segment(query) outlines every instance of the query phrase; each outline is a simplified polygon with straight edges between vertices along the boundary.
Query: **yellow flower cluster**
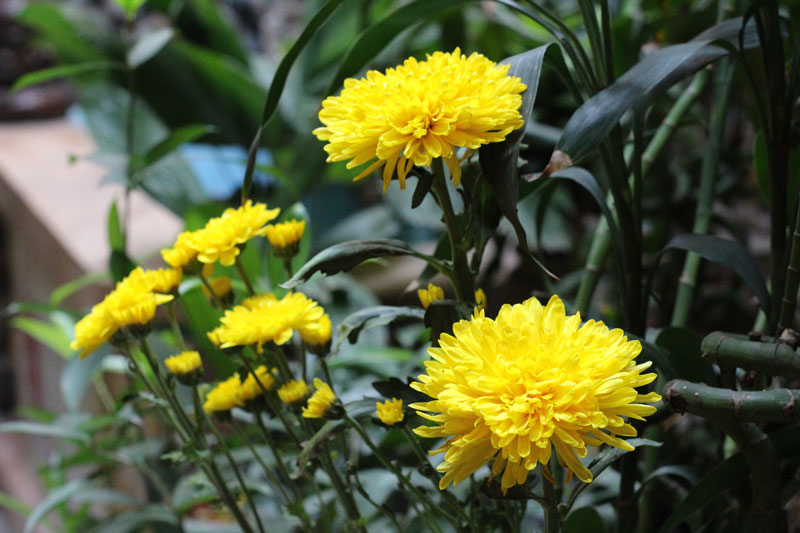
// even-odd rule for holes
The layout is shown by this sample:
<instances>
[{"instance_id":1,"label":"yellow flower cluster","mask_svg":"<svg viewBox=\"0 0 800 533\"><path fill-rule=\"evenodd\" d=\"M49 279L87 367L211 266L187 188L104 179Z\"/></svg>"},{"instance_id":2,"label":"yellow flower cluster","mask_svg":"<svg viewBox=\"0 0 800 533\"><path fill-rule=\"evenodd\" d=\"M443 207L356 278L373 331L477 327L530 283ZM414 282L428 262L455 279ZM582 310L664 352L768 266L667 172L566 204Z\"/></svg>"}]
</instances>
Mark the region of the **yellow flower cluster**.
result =
<instances>
[{"instance_id":1,"label":"yellow flower cluster","mask_svg":"<svg viewBox=\"0 0 800 533\"><path fill-rule=\"evenodd\" d=\"M294 220L272 225L268 225L265 229L268 240L273 248L273 251L277 257L292 257L297 254L299 247L299 243L304 232L306 223L305 220Z\"/></svg>"},{"instance_id":2,"label":"yellow flower cluster","mask_svg":"<svg viewBox=\"0 0 800 533\"><path fill-rule=\"evenodd\" d=\"M241 381L238 374L235 374L227 379L218 383L207 395L203 407L204 411L209 414L229 411L235 407L242 407L244 402L241 396Z\"/></svg>"},{"instance_id":3,"label":"yellow flower cluster","mask_svg":"<svg viewBox=\"0 0 800 533\"><path fill-rule=\"evenodd\" d=\"M255 296L244 300L242 304L226 311L220 321L221 325L207 335L211 341L222 348L255 344L260 353L264 343L271 342L281 345L289 341L296 329L303 340L310 345L320 345L328 343L331 337L331 325L329 317L318 303L302 294L296 292L288 294L279 300L271 293Z\"/></svg>"},{"instance_id":4,"label":"yellow flower cluster","mask_svg":"<svg viewBox=\"0 0 800 533\"><path fill-rule=\"evenodd\" d=\"M85 357L110 340L113 335L122 328L150 323L155 313L156 306L171 301L174 296L162 292L171 292L180 281L181 273L180 269L147 270L137 267L125 278L99 303L92 308L91 312L82 318L75 326L75 339L70 345L71 349L80 351L80 358Z\"/></svg>"},{"instance_id":5,"label":"yellow flower cluster","mask_svg":"<svg viewBox=\"0 0 800 533\"><path fill-rule=\"evenodd\" d=\"M381 422L387 426L392 426L403 421L404 417L403 406L402 400L393 397L392 400L388 400L382 403L380 402L376 402L376 415Z\"/></svg>"},{"instance_id":6,"label":"yellow flower cluster","mask_svg":"<svg viewBox=\"0 0 800 533\"><path fill-rule=\"evenodd\" d=\"M202 367L202 363L200 355L197 351L185 351L180 354L167 358L164 362L169 372L177 376L188 374L200 369Z\"/></svg>"},{"instance_id":7,"label":"yellow flower cluster","mask_svg":"<svg viewBox=\"0 0 800 533\"><path fill-rule=\"evenodd\" d=\"M278 395L281 401L285 404L294 404L304 399L308 394L308 385L303 380L291 380L278 389Z\"/></svg>"},{"instance_id":8,"label":"yellow flower cluster","mask_svg":"<svg viewBox=\"0 0 800 533\"><path fill-rule=\"evenodd\" d=\"M444 473L439 488L459 483L489 461L493 461L492 475L501 475L502 490L525 482L528 474L538 463L547 464L553 449L571 477L573 473L582 481L591 482L592 474L578 459L587 455L587 445L599 446L604 443L629 451L633 447L619 437L635 437L636 431L623 417L641 420L655 411L655 407L643 404L659 401L659 394L639 394L635 389L654 381L656 374L641 374L651 363L636 364L635 359L642 349L639 341L628 341L621 329L609 330L603 323L590 320L582 325L580 315L567 316L562 301L554 295L545 307L533 297L522 304L505 305L493 321L477 310L471 320L454 324L453 335L441 335L439 348L430 348L426 371L411 387L435 399L410 405L423 417L433 421L436 425L417 427L414 432L423 437L446 439L443 445L431 453L446 453L438 470Z\"/></svg>"},{"instance_id":9,"label":"yellow flower cluster","mask_svg":"<svg viewBox=\"0 0 800 533\"><path fill-rule=\"evenodd\" d=\"M428 283L427 289L418 289L417 293L420 301L423 307L427 309L432 302L443 299L444 297L444 292L442 288L433 284Z\"/></svg>"},{"instance_id":10,"label":"yellow flower cluster","mask_svg":"<svg viewBox=\"0 0 800 533\"><path fill-rule=\"evenodd\" d=\"M455 148L476 149L485 144L503 141L509 133L523 125L519 109L526 86L516 77L507 76L509 66L496 64L477 52L467 57L457 48L451 53L435 52L422 62L410 57L401 65L384 72L369 71L363 79L347 79L339 96L330 97L323 101L319 117L324 126L312 131L319 139L328 142L325 147L329 162L346 161L348 169L373 161L356 179L361 178L383 166L383 188L385 193L396 170L401 188L405 188L405 179L413 165L430 166L433 159L441 157L446 162L455 185L460 183L461 167Z\"/></svg>"},{"instance_id":11,"label":"yellow flower cluster","mask_svg":"<svg viewBox=\"0 0 800 533\"><path fill-rule=\"evenodd\" d=\"M314 385L316 390L307 402L307 406L302 409L302 416L306 418L322 418L327 413L335 399L335 394L329 385L318 378L314 378Z\"/></svg>"},{"instance_id":12,"label":"yellow flower cluster","mask_svg":"<svg viewBox=\"0 0 800 533\"><path fill-rule=\"evenodd\" d=\"M204 263L218 262L225 266L233 265L240 252L240 246L255 236L263 236L266 232L265 224L278 216L280 209L268 209L266 205L249 201L238 208L227 208L221 216L210 219L203 228L195 231L180 233L173 248L162 250L162 258L172 267L183 267L195 260Z\"/></svg>"}]
</instances>

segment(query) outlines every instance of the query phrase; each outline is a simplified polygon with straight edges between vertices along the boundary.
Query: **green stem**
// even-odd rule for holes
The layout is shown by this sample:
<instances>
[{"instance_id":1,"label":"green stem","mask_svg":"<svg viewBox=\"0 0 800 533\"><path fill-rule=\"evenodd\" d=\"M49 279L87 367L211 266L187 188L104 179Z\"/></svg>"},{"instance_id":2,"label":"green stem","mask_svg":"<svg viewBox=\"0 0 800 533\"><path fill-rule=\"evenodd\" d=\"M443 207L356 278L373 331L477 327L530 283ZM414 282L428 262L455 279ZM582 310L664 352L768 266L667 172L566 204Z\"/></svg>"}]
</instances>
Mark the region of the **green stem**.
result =
<instances>
[{"instance_id":1,"label":"green stem","mask_svg":"<svg viewBox=\"0 0 800 533\"><path fill-rule=\"evenodd\" d=\"M781 309L779 317L777 333L780 334L784 329L791 328L794 323L794 319L798 289L800 285L800 200L799 198L794 228L792 234L792 238L790 248L790 257L786 272L786 284L782 299Z\"/></svg>"},{"instance_id":2,"label":"green stem","mask_svg":"<svg viewBox=\"0 0 800 533\"><path fill-rule=\"evenodd\" d=\"M249 449L254 458L262 468L266 476L277 492L279 492L287 506L291 501L291 499L287 493L285 488L279 479L277 479L272 471L260 456L251 440L248 436L245 429L239 424L234 421L231 425Z\"/></svg>"},{"instance_id":3,"label":"green stem","mask_svg":"<svg viewBox=\"0 0 800 533\"><path fill-rule=\"evenodd\" d=\"M436 198L442 210L446 229L448 233L451 250L454 273L453 282L457 297L461 302L470 302L474 300L474 280L470 270L463 239L461 235L459 224L451 202L447 186L442 159L437 157L432 164L432 168L434 176L431 190Z\"/></svg>"},{"instance_id":4,"label":"green stem","mask_svg":"<svg viewBox=\"0 0 800 533\"><path fill-rule=\"evenodd\" d=\"M219 309L224 309L224 306L221 301L213 290L209 282L206 277L201 273L203 272L198 272L198 276L202 283L209 293L211 298L215 305Z\"/></svg>"},{"instance_id":5,"label":"green stem","mask_svg":"<svg viewBox=\"0 0 800 533\"><path fill-rule=\"evenodd\" d=\"M713 106L711 114L709 135L703 151L699 190L694 224L692 232L696 234L704 234L709 231L720 150L726 121L733 69L728 59L722 59L716 67ZM675 326L685 326L688 322L693 294L701 259L699 255L689 252L686 257L677 292L671 323Z\"/></svg>"},{"instance_id":6,"label":"green stem","mask_svg":"<svg viewBox=\"0 0 800 533\"><path fill-rule=\"evenodd\" d=\"M167 303L166 308L169 322L174 335L177 341L179 350L183 351L187 348L179 325L176 319L174 311L174 300Z\"/></svg>"},{"instance_id":7,"label":"green stem","mask_svg":"<svg viewBox=\"0 0 800 533\"><path fill-rule=\"evenodd\" d=\"M800 410L796 407L800 399L800 390L781 389L758 391L736 391L725 388L719 388L681 380L672 380L663 390L664 403L673 411L679 413L687 412L704 417L711 421L730 419L740 422L766 423L770 422L781 423L789 423L800 419Z\"/></svg>"},{"instance_id":8,"label":"green stem","mask_svg":"<svg viewBox=\"0 0 800 533\"><path fill-rule=\"evenodd\" d=\"M288 484L298 501L302 499L303 495L294 479L291 476L283 460L283 456L278 451L277 445L263 422L261 410L257 408L254 414L255 419L264 439L272 453L280 475L284 483Z\"/></svg>"},{"instance_id":9,"label":"green stem","mask_svg":"<svg viewBox=\"0 0 800 533\"><path fill-rule=\"evenodd\" d=\"M559 533L561 518L558 509L558 502L556 499L554 487L552 483L546 476L542 476L541 481L543 496L542 506L544 511L544 533Z\"/></svg>"},{"instance_id":10,"label":"green stem","mask_svg":"<svg viewBox=\"0 0 800 533\"><path fill-rule=\"evenodd\" d=\"M704 338L701 345L703 359L721 366L754 370L769 375L790 378L800 378L800 359L797 352L787 344L767 342L753 341L742 335L733 335L721 332L713 332Z\"/></svg>"},{"instance_id":11,"label":"green stem","mask_svg":"<svg viewBox=\"0 0 800 533\"><path fill-rule=\"evenodd\" d=\"M255 291L249 277L246 272L241 262L240 255L235 258L235 265L236 269L245 285L248 292L250 296L255 296Z\"/></svg>"},{"instance_id":12,"label":"green stem","mask_svg":"<svg viewBox=\"0 0 800 533\"><path fill-rule=\"evenodd\" d=\"M434 507L426 496L405 477L383 454L373 442L366 431L361 424L347 413L344 413L344 419L351 427L355 429L382 465L396 476L401 485L410 496L412 495L427 508L434 515L438 512L452 524L457 524L457 518L452 515L443 509ZM432 526L439 530L438 525L431 521ZM408 501L412 501L410 497Z\"/></svg>"},{"instance_id":13,"label":"green stem","mask_svg":"<svg viewBox=\"0 0 800 533\"><path fill-rule=\"evenodd\" d=\"M203 409L202 413L210 430L214 435L218 445L225 455L249 505L253 514L260 532L264 533L265 531L253 499L234 459L231 454L227 445L219 432L213 423Z\"/></svg>"},{"instance_id":14,"label":"green stem","mask_svg":"<svg viewBox=\"0 0 800 533\"><path fill-rule=\"evenodd\" d=\"M263 396L272 410L273 410L283 424L287 432L298 447L301 447L301 441L294 430L290 423L286 418L280 406L275 404L273 396L264 386L260 379L256 379L257 384L261 388ZM256 375L254 368L248 359L242 354L240 354L240 359L246 367L247 371L255 377Z\"/></svg>"}]
</instances>

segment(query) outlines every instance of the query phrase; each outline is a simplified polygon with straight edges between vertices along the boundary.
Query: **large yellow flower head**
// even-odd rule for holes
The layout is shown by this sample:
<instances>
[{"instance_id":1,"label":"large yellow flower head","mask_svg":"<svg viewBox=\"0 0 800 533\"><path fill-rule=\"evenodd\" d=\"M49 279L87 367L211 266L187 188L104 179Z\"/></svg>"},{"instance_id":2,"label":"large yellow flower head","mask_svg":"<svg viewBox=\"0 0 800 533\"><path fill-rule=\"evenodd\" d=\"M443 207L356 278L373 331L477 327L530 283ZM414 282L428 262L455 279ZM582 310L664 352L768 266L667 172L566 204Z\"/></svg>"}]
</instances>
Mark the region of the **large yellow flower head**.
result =
<instances>
[{"instance_id":1,"label":"large yellow flower head","mask_svg":"<svg viewBox=\"0 0 800 533\"><path fill-rule=\"evenodd\" d=\"M210 219L203 229L189 233L186 239L186 245L197 252L197 260L203 263L211 263L218 262L225 266L233 265L240 252L239 246L254 237L265 235L265 224L278 216L280 209L267 209L267 205L249 200L237 209L231 208L226 209L221 216Z\"/></svg>"},{"instance_id":2,"label":"large yellow flower head","mask_svg":"<svg viewBox=\"0 0 800 533\"><path fill-rule=\"evenodd\" d=\"M636 364L635 359L642 349L639 341L628 341L621 329L610 330L603 323L590 320L582 325L579 314L567 316L562 301L554 295L545 307L534 297L521 304L503 306L495 320L486 317L479 309L470 321L462 320L454 325L453 335L442 334L439 348L430 348L426 371L410 386L434 399L410 405L421 415L434 422L435 426L421 426L414 430L419 436L446 439L442 447L431 453L445 453L444 461L437 468L444 473L439 488L459 483L489 461L493 461L492 475L502 474L501 485L503 490L525 482L528 473L540 463L546 464L554 448L559 462L582 481L589 483L593 476L578 458L587 455L587 445L599 446L604 443L621 449L632 450L632 446L620 438L636 436L636 430L621 417L639 419L655 412L655 407L643 404L661 400L657 393L639 394L635 388L653 382L656 374L641 374L651 363Z\"/></svg>"},{"instance_id":3,"label":"large yellow flower head","mask_svg":"<svg viewBox=\"0 0 800 533\"><path fill-rule=\"evenodd\" d=\"M455 185L460 183L461 169L455 147L476 149L485 144L503 141L509 133L524 124L519 110L522 101L520 95L526 88L519 78L507 76L508 66L496 64L477 52L467 57L457 48L451 53L435 52L422 62L410 57L401 65L384 72L368 71L364 79L347 79L339 96L330 97L323 101L319 119L324 125L313 132L320 140L329 141L325 147L329 162L348 161L348 169L373 161L356 179L360 178L383 166L383 184L385 192L396 169L401 188L405 188L405 178L413 165L430 166L433 159L442 157L448 166Z\"/></svg>"},{"instance_id":4,"label":"large yellow flower head","mask_svg":"<svg viewBox=\"0 0 800 533\"><path fill-rule=\"evenodd\" d=\"M335 394L329 385L318 378L314 378L315 391L308 401L307 406L302 409L302 416L305 418L322 418L330 409L335 398Z\"/></svg>"},{"instance_id":5,"label":"large yellow flower head","mask_svg":"<svg viewBox=\"0 0 800 533\"><path fill-rule=\"evenodd\" d=\"M154 317L157 305L171 301L173 296L154 292L163 276L158 271L146 271L138 266L110 292L101 303L95 305L90 313L82 318L75 326L75 339L70 345L71 349L80 350L80 357L85 357L110 339L120 329L131 326L148 324Z\"/></svg>"},{"instance_id":6,"label":"large yellow flower head","mask_svg":"<svg viewBox=\"0 0 800 533\"><path fill-rule=\"evenodd\" d=\"M300 293L288 293L281 301L271 294L259 295L244 300L241 305L225 312L220 321L221 325L209 333L209 338L222 348L255 344L260 352L264 343L272 342L281 346L290 340L294 331L298 330L305 341L313 344L321 340L326 332L330 340L329 318L327 332L324 322L327 316L317 302Z\"/></svg>"},{"instance_id":7,"label":"large yellow flower head","mask_svg":"<svg viewBox=\"0 0 800 533\"><path fill-rule=\"evenodd\" d=\"M236 407L243 407L243 402L241 395L241 381L238 374L234 374L233 376L217 384L207 395L203 407L204 411L209 414L221 412L227 412Z\"/></svg>"}]
</instances>

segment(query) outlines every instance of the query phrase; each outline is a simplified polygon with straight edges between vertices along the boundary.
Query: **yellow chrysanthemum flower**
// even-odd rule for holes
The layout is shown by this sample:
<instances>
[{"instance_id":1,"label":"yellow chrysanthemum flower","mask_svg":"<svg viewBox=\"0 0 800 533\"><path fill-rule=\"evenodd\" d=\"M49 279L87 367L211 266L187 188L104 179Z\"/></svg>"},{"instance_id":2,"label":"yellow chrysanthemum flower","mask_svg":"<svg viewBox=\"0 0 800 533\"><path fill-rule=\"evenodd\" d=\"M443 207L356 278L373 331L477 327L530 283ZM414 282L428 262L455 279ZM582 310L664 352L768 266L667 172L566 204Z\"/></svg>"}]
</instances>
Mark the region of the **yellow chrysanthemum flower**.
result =
<instances>
[{"instance_id":1,"label":"yellow chrysanthemum flower","mask_svg":"<svg viewBox=\"0 0 800 533\"><path fill-rule=\"evenodd\" d=\"M496 64L477 52L467 57L457 48L451 53L435 52L422 62L410 57L401 65L384 72L368 71L364 79L347 79L339 96L330 97L323 101L319 117L324 126L312 131L320 139L329 143L325 146L329 162L348 161L347 168L352 168L375 160L356 179L360 178L383 166L383 187L385 192L396 169L401 188L405 188L405 178L413 165L430 166L432 159L442 157L448 166L455 185L460 183L461 167L455 148L476 149L485 144L503 141L510 132L521 127L523 123L519 110L526 86L516 77L507 76L509 66Z\"/></svg>"},{"instance_id":2,"label":"yellow chrysanthemum flower","mask_svg":"<svg viewBox=\"0 0 800 533\"><path fill-rule=\"evenodd\" d=\"M180 354L167 358L164 362L169 372L178 376L188 374L196 371L202 368L202 361L200 355L197 351L185 351Z\"/></svg>"},{"instance_id":3,"label":"yellow chrysanthemum flower","mask_svg":"<svg viewBox=\"0 0 800 533\"><path fill-rule=\"evenodd\" d=\"M173 247L161 250L162 257L167 264L174 268L183 268L196 259L197 251L188 246L188 242L192 233L187 231L179 234Z\"/></svg>"},{"instance_id":4,"label":"yellow chrysanthemum flower","mask_svg":"<svg viewBox=\"0 0 800 533\"><path fill-rule=\"evenodd\" d=\"M332 335L332 326L330 318L327 314L323 314L319 319L302 323L298 327L298 331L303 341L311 352L320 355L324 355L329 351Z\"/></svg>"},{"instance_id":5,"label":"yellow chrysanthemum flower","mask_svg":"<svg viewBox=\"0 0 800 533\"><path fill-rule=\"evenodd\" d=\"M299 248L299 244L305 229L306 224L305 220L293 220L278 224L266 226L266 235L273 249L273 253L278 257L285 258L290 258L297 254Z\"/></svg>"},{"instance_id":6,"label":"yellow chrysanthemum flower","mask_svg":"<svg viewBox=\"0 0 800 533\"><path fill-rule=\"evenodd\" d=\"M288 294L279 301L273 294L258 295L247 299L240 305L228 310L220 320L221 325L208 334L211 341L223 348L256 344L259 353L264 343L273 342L281 346L290 340L295 329L299 330L304 339L308 342L320 340L325 332L324 310L318 303L298 292Z\"/></svg>"},{"instance_id":7,"label":"yellow chrysanthemum flower","mask_svg":"<svg viewBox=\"0 0 800 533\"><path fill-rule=\"evenodd\" d=\"M427 289L418 289L417 293L420 301L423 307L427 309L432 302L443 299L444 297L444 292L442 288L433 284L428 283Z\"/></svg>"},{"instance_id":8,"label":"yellow chrysanthemum flower","mask_svg":"<svg viewBox=\"0 0 800 533\"><path fill-rule=\"evenodd\" d=\"M485 293L480 287L474 293L475 303L476 301L476 307L480 310L485 309L487 301Z\"/></svg>"},{"instance_id":9,"label":"yellow chrysanthemum flower","mask_svg":"<svg viewBox=\"0 0 800 533\"><path fill-rule=\"evenodd\" d=\"M503 306L495 320L487 318L478 310L470 321L462 320L453 326L453 335L442 334L439 348L428 349L432 359L426 363L426 371L411 387L435 399L410 405L436 425L417 427L414 432L423 437L447 439L442 447L431 453L445 453L445 459L437 468L444 473L439 488L459 483L489 461L493 461L492 475L502 474L501 485L503 490L525 482L528 473L540 463L546 464L554 448L560 463L584 482L591 482L592 474L578 459L587 455L587 445L599 446L604 443L630 451L632 446L620 438L636 436L636 430L621 417L640 419L655 412L655 407L643 404L660 401L658 393L640 394L635 389L654 381L656 374L641 374L651 363L636 364L635 359L642 349L639 341L628 341L621 329L610 330L603 323L590 320L582 325L580 315L567 316L562 301L554 295L545 307L534 297L521 304Z\"/></svg>"},{"instance_id":10,"label":"yellow chrysanthemum flower","mask_svg":"<svg viewBox=\"0 0 800 533\"><path fill-rule=\"evenodd\" d=\"M303 380L291 380L278 389L278 395L281 401L285 404L293 404L302 400L308 395L308 385Z\"/></svg>"},{"instance_id":11,"label":"yellow chrysanthemum flower","mask_svg":"<svg viewBox=\"0 0 800 533\"><path fill-rule=\"evenodd\" d=\"M225 266L233 265L240 252L239 246L254 237L265 235L265 224L278 216L280 209L268 209L264 203L254 203L249 200L237 209L231 208L226 209L221 216L210 219L203 229L190 233L186 239L187 246L197 252L197 260L203 263L211 263L218 262Z\"/></svg>"},{"instance_id":12,"label":"yellow chrysanthemum flower","mask_svg":"<svg viewBox=\"0 0 800 533\"><path fill-rule=\"evenodd\" d=\"M241 382L238 374L234 374L233 376L217 384L207 395L203 407L204 411L209 414L229 411L235 407L243 407L243 402L241 395Z\"/></svg>"},{"instance_id":13,"label":"yellow chrysanthemum flower","mask_svg":"<svg viewBox=\"0 0 800 533\"><path fill-rule=\"evenodd\" d=\"M274 386L276 382L273 371L268 370L265 366L262 365L255 369L255 375L250 372L242 384L241 389L240 396L243 401L247 402L259 397L266 391L270 391Z\"/></svg>"},{"instance_id":14,"label":"yellow chrysanthemum flower","mask_svg":"<svg viewBox=\"0 0 800 533\"><path fill-rule=\"evenodd\" d=\"M179 268L170 268L166 269L145 270L144 273L150 284L153 291L160 293L170 293L180 284L182 277L182 270Z\"/></svg>"},{"instance_id":15,"label":"yellow chrysanthemum flower","mask_svg":"<svg viewBox=\"0 0 800 533\"><path fill-rule=\"evenodd\" d=\"M307 402L307 406L302 409L302 416L306 418L322 418L327 413L335 399L335 395L329 385L318 378L314 378L314 385L316 390Z\"/></svg>"},{"instance_id":16,"label":"yellow chrysanthemum flower","mask_svg":"<svg viewBox=\"0 0 800 533\"><path fill-rule=\"evenodd\" d=\"M112 290L100 304L95 305L90 313L82 318L75 326L75 339L70 345L71 349L80 350L80 358L85 357L110 339L120 329L131 326L147 324L153 319L157 305L171 301L173 296L154 292L154 281L150 274L138 266Z\"/></svg>"},{"instance_id":17,"label":"yellow chrysanthemum flower","mask_svg":"<svg viewBox=\"0 0 800 533\"><path fill-rule=\"evenodd\" d=\"M376 402L376 413L379 420L385 425L390 426L400 423L404 420L403 404L402 400L393 397L392 400L388 400L384 402Z\"/></svg>"}]
</instances>

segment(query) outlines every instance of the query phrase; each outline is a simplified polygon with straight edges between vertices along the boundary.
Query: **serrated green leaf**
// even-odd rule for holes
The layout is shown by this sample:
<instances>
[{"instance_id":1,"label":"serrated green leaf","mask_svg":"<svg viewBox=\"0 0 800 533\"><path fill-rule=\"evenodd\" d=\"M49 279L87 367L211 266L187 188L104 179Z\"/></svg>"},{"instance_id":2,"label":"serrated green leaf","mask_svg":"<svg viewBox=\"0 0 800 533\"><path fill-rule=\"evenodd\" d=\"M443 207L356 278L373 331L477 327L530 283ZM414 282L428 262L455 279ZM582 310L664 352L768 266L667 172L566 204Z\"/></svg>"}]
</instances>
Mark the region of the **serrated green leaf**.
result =
<instances>
[{"instance_id":1,"label":"serrated green leaf","mask_svg":"<svg viewBox=\"0 0 800 533\"><path fill-rule=\"evenodd\" d=\"M172 27L158 29L148 33L139 38L127 53L127 64L130 69L135 69L149 60L160 52L169 42L173 37L175 33Z\"/></svg>"},{"instance_id":2,"label":"serrated green leaf","mask_svg":"<svg viewBox=\"0 0 800 533\"><path fill-rule=\"evenodd\" d=\"M84 74L105 71L122 68L119 63L111 61L95 61L91 62L79 63L65 65L61 65L32 72L25 74L18 79L12 87L12 91L18 91L25 88L60 78L75 77Z\"/></svg>"},{"instance_id":3,"label":"serrated green leaf","mask_svg":"<svg viewBox=\"0 0 800 533\"><path fill-rule=\"evenodd\" d=\"M387 325L398 319L411 318L423 320L425 316L424 310L418 308L391 306L377 306L358 311L345 318L339 325L337 329L337 338L332 350L333 355L338 354L340 348L346 338L352 344L356 343L362 330Z\"/></svg>"}]
</instances>

